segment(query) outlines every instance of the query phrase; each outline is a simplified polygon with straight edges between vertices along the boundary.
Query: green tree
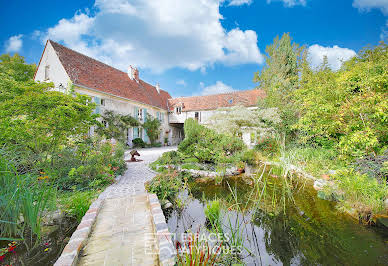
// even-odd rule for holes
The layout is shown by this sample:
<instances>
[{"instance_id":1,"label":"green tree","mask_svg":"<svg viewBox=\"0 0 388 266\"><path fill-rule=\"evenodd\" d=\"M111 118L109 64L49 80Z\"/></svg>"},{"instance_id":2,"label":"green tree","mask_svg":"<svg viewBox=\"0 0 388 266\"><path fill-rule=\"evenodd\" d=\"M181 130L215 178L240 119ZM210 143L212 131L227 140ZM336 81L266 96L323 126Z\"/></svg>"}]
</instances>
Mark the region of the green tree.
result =
<instances>
[{"instance_id":1,"label":"green tree","mask_svg":"<svg viewBox=\"0 0 388 266\"><path fill-rule=\"evenodd\" d=\"M160 128L161 124L159 120L151 115L147 114L147 118L145 122L143 123L142 127L145 129L148 136L150 140L151 144L154 144L156 140L157 140L160 133Z\"/></svg>"},{"instance_id":2,"label":"green tree","mask_svg":"<svg viewBox=\"0 0 388 266\"><path fill-rule=\"evenodd\" d=\"M9 55L11 54L4 54L0 56L0 73L3 73L7 75L16 81L28 81L33 79L33 76L36 70L36 65L34 64L26 64L24 57L21 56L16 53L12 56Z\"/></svg>"},{"instance_id":3,"label":"green tree","mask_svg":"<svg viewBox=\"0 0 388 266\"><path fill-rule=\"evenodd\" d=\"M106 110L102 116L102 120L106 122L106 127L104 124L100 123L97 129L97 133L102 136L104 136L109 139L113 138L121 142L125 142L126 138L126 133L128 128L135 127L139 126L140 124L136 119L129 115L124 115L116 113L110 110Z\"/></svg>"},{"instance_id":4,"label":"green tree","mask_svg":"<svg viewBox=\"0 0 388 266\"><path fill-rule=\"evenodd\" d=\"M298 88L300 64L304 55L304 48L295 43L292 43L292 39L288 33L284 33L281 39L277 36L274 40L272 45L266 47L266 64L261 71L256 72L254 76L254 81L259 83L259 88L263 89L266 93L266 97L263 103L264 107L278 108L281 116L282 122L279 126L279 128L282 132L289 133L292 131L292 126L297 120L297 110L292 93Z\"/></svg>"},{"instance_id":5,"label":"green tree","mask_svg":"<svg viewBox=\"0 0 388 266\"><path fill-rule=\"evenodd\" d=\"M53 83L35 83L32 79L34 66L25 64L24 59L19 56L10 57L7 55L3 55L0 70L0 145L11 149L32 153L31 164L33 159L40 160L50 158L53 153L63 145L77 137L81 137L87 133L90 126L95 123L96 114L93 116L94 104L88 102L88 97L79 95L67 95L56 91L52 91Z\"/></svg>"},{"instance_id":6,"label":"green tree","mask_svg":"<svg viewBox=\"0 0 388 266\"><path fill-rule=\"evenodd\" d=\"M382 43L375 47L367 48L360 52L358 56L345 63L340 71L334 72L323 65L319 70L312 70L306 63L303 68L300 88L295 94L301 109L301 117L297 125L305 134L305 140L335 145L343 158L361 157L369 153L378 153L386 148L388 144L387 128L388 116L388 48L386 44Z\"/></svg>"}]
</instances>

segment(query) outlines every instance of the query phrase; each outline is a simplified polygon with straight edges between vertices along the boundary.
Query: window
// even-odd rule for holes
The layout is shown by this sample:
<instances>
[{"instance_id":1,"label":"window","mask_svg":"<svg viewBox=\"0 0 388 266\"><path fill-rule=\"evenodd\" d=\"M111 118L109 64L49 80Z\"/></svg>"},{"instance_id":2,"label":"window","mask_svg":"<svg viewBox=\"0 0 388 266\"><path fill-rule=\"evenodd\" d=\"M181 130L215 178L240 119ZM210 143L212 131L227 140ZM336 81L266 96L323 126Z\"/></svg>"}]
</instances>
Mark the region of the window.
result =
<instances>
[{"instance_id":1,"label":"window","mask_svg":"<svg viewBox=\"0 0 388 266\"><path fill-rule=\"evenodd\" d=\"M228 102L229 104L233 104L233 99L229 99Z\"/></svg>"},{"instance_id":2,"label":"window","mask_svg":"<svg viewBox=\"0 0 388 266\"><path fill-rule=\"evenodd\" d=\"M101 99L100 105L103 106L105 106L105 99Z\"/></svg>"},{"instance_id":3,"label":"window","mask_svg":"<svg viewBox=\"0 0 388 266\"><path fill-rule=\"evenodd\" d=\"M138 109L138 113L137 116L138 114L138 119L141 120L143 119L143 109Z\"/></svg>"},{"instance_id":4,"label":"window","mask_svg":"<svg viewBox=\"0 0 388 266\"><path fill-rule=\"evenodd\" d=\"M181 114L182 108L183 107L176 107L176 112L177 114Z\"/></svg>"},{"instance_id":5,"label":"window","mask_svg":"<svg viewBox=\"0 0 388 266\"><path fill-rule=\"evenodd\" d=\"M49 70L50 66L48 65L46 65L45 68L45 80L49 80Z\"/></svg>"},{"instance_id":6,"label":"window","mask_svg":"<svg viewBox=\"0 0 388 266\"><path fill-rule=\"evenodd\" d=\"M199 112L195 112L195 120L198 121L199 121Z\"/></svg>"}]
</instances>

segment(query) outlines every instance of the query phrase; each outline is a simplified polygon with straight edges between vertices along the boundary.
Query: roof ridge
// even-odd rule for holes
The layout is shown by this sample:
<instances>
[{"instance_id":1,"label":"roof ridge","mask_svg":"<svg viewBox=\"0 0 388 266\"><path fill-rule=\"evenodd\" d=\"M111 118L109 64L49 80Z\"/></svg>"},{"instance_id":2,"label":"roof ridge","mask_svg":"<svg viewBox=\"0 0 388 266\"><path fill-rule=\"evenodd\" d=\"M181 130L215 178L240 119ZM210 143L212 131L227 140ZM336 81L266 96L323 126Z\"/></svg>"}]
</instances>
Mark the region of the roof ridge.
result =
<instances>
[{"instance_id":1,"label":"roof ridge","mask_svg":"<svg viewBox=\"0 0 388 266\"><path fill-rule=\"evenodd\" d=\"M96 59L84 54L72 49L65 46L61 44L50 39L48 39L48 41L55 44L60 46L64 48L80 55L88 58L92 60L102 64L108 67L118 71L122 73L127 75L128 73L121 70ZM153 85L139 78L139 81L141 81L155 88L156 90L156 86ZM169 93L168 92L162 89L159 90ZM55 51L55 48L54 49Z\"/></svg>"}]
</instances>

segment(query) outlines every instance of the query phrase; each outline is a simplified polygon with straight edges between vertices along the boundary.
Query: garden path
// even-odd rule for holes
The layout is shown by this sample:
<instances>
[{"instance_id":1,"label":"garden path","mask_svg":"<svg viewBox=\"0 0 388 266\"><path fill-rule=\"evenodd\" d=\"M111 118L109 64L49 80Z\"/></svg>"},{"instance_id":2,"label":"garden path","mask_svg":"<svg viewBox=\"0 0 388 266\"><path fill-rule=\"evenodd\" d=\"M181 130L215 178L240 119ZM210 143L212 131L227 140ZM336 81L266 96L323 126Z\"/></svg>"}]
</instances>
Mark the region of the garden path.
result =
<instances>
[{"instance_id":1,"label":"garden path","mask_svg":"<svg viewBox=\"0 0 388 266\"><path fill-rule=\"evenodd\" d=\"M139 149L141 162L127 163L128 168L124 175L114 184L107 188L100 196L105 200L102 208L98 216L92 232L84 249L80 258L78 265L158 265L158 259L155 243L155 239L149 239L154 236L153 231L152 219L146 192L143 184L154 177L155 173L147 165L157 159L163 153L177 148L174 147L163 147L161 148ZM126 155L126 159L130 158L129 151Z\"/></svg>"}]
</instances>

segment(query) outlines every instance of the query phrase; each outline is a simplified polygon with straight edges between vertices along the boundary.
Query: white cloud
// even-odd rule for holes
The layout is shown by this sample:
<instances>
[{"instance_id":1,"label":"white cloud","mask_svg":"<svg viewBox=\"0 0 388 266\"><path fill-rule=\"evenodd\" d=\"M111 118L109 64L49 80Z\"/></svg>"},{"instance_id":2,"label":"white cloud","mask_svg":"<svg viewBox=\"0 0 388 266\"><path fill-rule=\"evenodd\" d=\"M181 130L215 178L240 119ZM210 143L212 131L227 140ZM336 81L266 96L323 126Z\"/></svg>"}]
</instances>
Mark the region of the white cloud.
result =
<instances>
[{"instance_id":1,"label":"white cloud","mask_svg":"<svg viewBox=\"0 0 388 266\"><path fill-rule=\"evenodd\" d=\"M257 34L249 29L244 31L237 28L228 31L222 27L221 22L222 16L219 12L220 0L161 0L157 1L137 0L130 1L126 0L96 0L95 4L96 10L95 15L91 16L87 13L76 13L72 19L62 19L53 27L47 30L44 39L48 38L63 42L66 46L124 70L131 64L140 67L149 68L155 71L161 71L175 67L205 71L207 67L211 66L216 63L231 65L250 63L263 63L263 57L257 45Z\"/></svg>"},{"instance_id":2,"label":"white cloud","mask_svg":"<svg viewBox=\"0 0 388 266\"><path fill-rule=\"evenodd\" d=\"M180 80L176 81L176 84L179 85L186 86L186 84L185 80L181 79L183 80Z\"/></svg>"},{"instance_id":3,"label":"white cloud","mask_svg":"<svg viewBox=\"0 0 388 266\"><path fill-rule=\"evenodd\" d=\"M240 6L245 4L249 5L254 1L252 0L230 0L228 5L231 6Z\"/></svg>"},{"instance_id":4,"label":"white cloud","mask_svg":"<svg viewBox=\"0 0 388 266\"><path fill-rule=\"evenodd\" d=\"M15 52L19 52L21 49L23 44L23 40L22 39L23 35L21 34L13 36L11 36L5 43L5 51L8 53Z\"/></svg>"},{"instance_id":5,"label":"white cloud","mask_svg":"<svg viewBox=\"0 0 388 266\"><path fill-rule=\"evenodd\" d=\"M380 35L380 39L385 42L387 42L388 40L388 20L386 20L386 23L385 28L384 26Z\"/></svg>"},{"instance_id":6,"label":"white cloud","mask_svg":"<svg viewBox=\"0 0 388 266\"><path fill-rule=\"evenodd\" d=\"M268 4L272 2L279 1L283 2L284 6L287 7L292 7L298 5L305 6L306 4L306 0L267 0L267 2Z\"/></svg>"},{"instance_id":7,"label":"white cloud","mask_svg":"<svg viewBox=\"0 0 388 266\"><path fill-rule=\"evenodd\" d=\"M379 9L386 15L388 15L388 0L354 0L353 3L353 7L357 8L362 11L370 11L370 10L375 8Z\"/></svg>"},{"instance_id":8,"label":"white cloud","mask_svg":"<svg viewBox=\"0 0 388 266\"><path fill-rule=\"evenodd\" d=\"M217 81L216 84L210 86L204 87L200 94L203 95L209 95L222 93L226 93L235 91L232 87L227 85L220 81ZM202 85L201 87L203 87L203 82Z\"/></svg>"},{"instance_id":9,"label":"white cloud","mask_svg":"<svg viewBox=\"0 0 388 266\"><path fill-rule=\"evenodd\" d=\"M332 47L326 47L315 44L308 48L308 58L310 63L313 68L315 68L321 65L323 61L324 56L326 56L328 60L328 64L331 69L336 70L340 69L343 62L348 60L356 55L356 51L346 48L342 48L336 45Z\"/></svg>"}]
</instances>

